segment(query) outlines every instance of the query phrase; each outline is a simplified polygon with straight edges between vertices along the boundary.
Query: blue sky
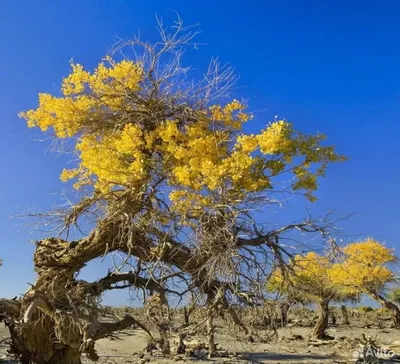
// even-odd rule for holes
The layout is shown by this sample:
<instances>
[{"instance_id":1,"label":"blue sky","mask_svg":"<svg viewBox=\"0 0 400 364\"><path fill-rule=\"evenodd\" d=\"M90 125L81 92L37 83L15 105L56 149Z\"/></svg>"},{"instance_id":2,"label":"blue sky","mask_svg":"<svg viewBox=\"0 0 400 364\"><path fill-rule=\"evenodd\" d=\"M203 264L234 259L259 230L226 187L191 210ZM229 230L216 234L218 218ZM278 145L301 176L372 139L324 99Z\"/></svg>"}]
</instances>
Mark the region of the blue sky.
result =
<instances>
[{"instance_id":1,"label":"blue sky","mask_svg":"<svg viewBox=\"0 0 400 364\"><path fill-rule=\"evenodd\" d=\"M247 130L258 131L277 115L293 122L298 129L307 132L323 131L339 151L352 158L347 163L331 166L318 194L319 200L312 209L321 213L340 205L341 214L358 213L342 225L347 236L372 236L400 250L398 235L400 196L398 185L400 178L400 165L397 159L400 154L400 103L400 24L400 2L395 0L377 1L308 1L254 1L186 1L104 1L0 1L0 116L0 158L2 169L0 183L0 256L4 262L0 272L0 296L6 297L23 293L34 279L31 259L33 251L31 227L10 215L24 213L28 207L44 210L59 202L59 192L67 187L58 180L64 159L47 151L48 143L37 141L44 138L36 130L28 130L16 113L36 106L38 92L58 93L61 78L68 73L71 58L92 68L118 37L130 37L140 31L142 37L155 39L155 13L167 20L173 20L172 8L189 24L199 23L202 31L198 42L207 43L198 50L189 52L186 62L199 69L204 68L211 56L219 56L220 60L234 65L240 75L238 93L249 100L250 109L256 111L256 118ZM93 279L100 267L95 262L86 273ZM119 294L109 297L108 303L121 303L124 296Z\"/></svg>"}]
</instances>

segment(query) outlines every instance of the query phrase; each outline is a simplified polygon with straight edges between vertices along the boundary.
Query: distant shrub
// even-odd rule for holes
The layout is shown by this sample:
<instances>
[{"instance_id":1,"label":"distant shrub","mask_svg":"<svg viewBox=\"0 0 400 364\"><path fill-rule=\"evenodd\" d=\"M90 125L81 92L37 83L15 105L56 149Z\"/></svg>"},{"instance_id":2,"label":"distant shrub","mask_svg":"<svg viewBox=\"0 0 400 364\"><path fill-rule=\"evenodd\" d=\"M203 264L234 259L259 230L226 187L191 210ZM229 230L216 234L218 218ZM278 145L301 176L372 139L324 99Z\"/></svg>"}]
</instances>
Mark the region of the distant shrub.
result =
<instances>
[{"instance_id":1,"label":"distant shrub","mask_svg":"<svg viewBox=\"0 0 400 364\"><path fill-rule=\"evenodd\" d=\"M361 306L360 308L359 306L359 311L364 313L369 312L373 312L374 310L375 309L369 306Z\"/></svg>"},{"instance_id":2,"label":"distant shrub","mask_svg":"<svg viewBox=\"0 0 400 364\"><path fill-rule=\"evenodd\" d=\"M390 315L391 313L391 311L389 309L385 308L381 307L383 308L380 308L376 309L376 312L380 315Z\"/></svg>"}]
</instances>

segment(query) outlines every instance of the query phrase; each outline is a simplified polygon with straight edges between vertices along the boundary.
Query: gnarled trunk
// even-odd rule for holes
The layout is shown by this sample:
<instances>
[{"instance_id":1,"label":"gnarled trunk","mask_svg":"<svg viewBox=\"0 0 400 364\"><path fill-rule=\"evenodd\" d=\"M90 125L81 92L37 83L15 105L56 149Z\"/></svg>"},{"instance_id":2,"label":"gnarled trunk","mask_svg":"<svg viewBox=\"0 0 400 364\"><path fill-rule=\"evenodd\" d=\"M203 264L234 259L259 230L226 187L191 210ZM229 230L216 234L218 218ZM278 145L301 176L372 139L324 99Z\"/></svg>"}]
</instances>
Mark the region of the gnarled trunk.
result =
<instances>
[{"instance_id":1,"label":"gnarled trunk","mask_svg":"<svg viewBox=\"0 0 400 364\"><path fill-rule=\"evenodd\" d=\"M54 323L47 317L36 313L33 318L37 323L37 325L19 325L9 320L3 320L10 331L11 341L10 354L12 354L23 364L29 364L33 363L38 364L81 364L81 354L78 347L66 346L54 340Z\"/></svg>"},{"instance_id":2,"label":"gnarled trunk","mask_svg":"<svg viewBox=\"0 0 400 364\"><path fill-rule=\"evenodd\" d=\"M96 340L103 338L116 331L122 330L135 325L141 326L132 316L125 316L122 320L114 322L98 322L95 317L79 317L70 312L55 310L40 296L29 299L29 292L26 298L16 302L12 312L3 308L9 301L0 299L1 318L9 330L11 339L10 355L12 354L23 364L81 364L81 355L86 354L90 360L97 360L98 357L94 349L94 344ZM19 312L15 311L18 303Z\"/></svg>"},{"instance_id":3,"label":"gnarled trunk","mask_svg":"<svg viewBox=\"0 0 400 364\"><path fill-rule=\"evenodd\" d=\"M84 265L86 260L96 255L96 253L78 256L73 249L78 246L58 239L46 239L37 244L34 258L35 270L38 276L36 282L21 300L0 300L0 317L9 328L11 339L11 352L22 364L81 364L81 354L85 354L92 360L98 359L94 346L95 341L112 333L139 323L132 317L128 316L121 320L110 324L99 321L100 315L96 306L96 298L102 291L116 280L114 276L107 276L95 283L90 283L76 280L76 274ZM85 248L93 249L92 245L86 240Z\"/></svg>"},{"instance_id":4,"label":"gnarled trunk","mask_svg":"<svg viewBox=\"0 0 400 364\"><path fill-rule=\"evenodd\" d=\"M391 311L394 327L400 329L400 308L396 305L386 299L386 298L379 294L375 292L369 292L372 297L372 298L379 302L383 307Z\"/></svg>"},{"instance_id":5,"label":"gnarled trunk","mask_svg":"<svg viewBox=\"0 0 400 364\"><path fill-rule=\"evenodd\" d=\"M95 341L117 331L136 325L142 327L135 319L129 316L115 323L102 323L97 304L98 297L106 290L115 288L116 284L124 282L126 287L131 286L158 293L165 299L164 281L151 276L146 278L135 272L121 273L111 272L97 281L92 283L76 279L77 275L86 263L107 253L118 251L135 256L138 260L158 264L160 260L191 276L193 283L199 288L201 293L209 296L211 308L208 320L210 353L215 352L215 327L214 318L218 313L227 312L235 323L241 327L244 333L249 334L246 326L240 319L226 297L226 284L216 279L209 279L205 267L209 254L198 256L195 250L171 239L160 233L160 238L151 239L141 230L128 230L129 234L121 226L126 226L126 220L121 222L115 217L101 221L95 229L83 239L71 242L56 238L45 239L37 243L34 258L34 262L37 279L32 287L16 305L0 302L0 319L8 323L13 344L12 350L22 363L49 364L59 363L81 364L80 355L85 353L91 359L98 358L93 346ZM238 240L238 247L245 244L258 245L265 243L264 239ZM213 301L223 310L218 312L217 307L213 305ZM128 240L121 238L121 234L129 236ZM167 345L163 351L169 351ZM214 297L218 291L219 298Z\"/></svg>"},{"instance_id":6,"label":"gnarled trunk","mask_svg":"<svg viewBox=\"0 0 400 364\"><path fill-rule=\"evenodd\" d=\"M328 299L322 299L318 304L319 312L319 316L317 321L314 327L311 332L311 336L318 339L322 339L326 337L326 336L325 332L328 326L329 318L329 304L330 300Z\"/></svg>"},{"instance_id":7,"label":"gnarled trunk","mask_svg":"<svg viewBox=\"0 0 400 364\"><path fill-rule=\"evenodd\" d=\"M9 330L11 338L11 347L10 351L21 363L50 364L68 364L81 364L81 354L80 349L84 339L79 331L80 324L77 319L65 309L63 312L63 306L67 301L66 292L67 283L73 274L73 270L65 268L57 271L50 269L46 272L41 272L35 284L18 303L19 311L10 315L3 311L3 320ZM51 279L57 276L58 279Z\"/></svg>"}]
</instances>

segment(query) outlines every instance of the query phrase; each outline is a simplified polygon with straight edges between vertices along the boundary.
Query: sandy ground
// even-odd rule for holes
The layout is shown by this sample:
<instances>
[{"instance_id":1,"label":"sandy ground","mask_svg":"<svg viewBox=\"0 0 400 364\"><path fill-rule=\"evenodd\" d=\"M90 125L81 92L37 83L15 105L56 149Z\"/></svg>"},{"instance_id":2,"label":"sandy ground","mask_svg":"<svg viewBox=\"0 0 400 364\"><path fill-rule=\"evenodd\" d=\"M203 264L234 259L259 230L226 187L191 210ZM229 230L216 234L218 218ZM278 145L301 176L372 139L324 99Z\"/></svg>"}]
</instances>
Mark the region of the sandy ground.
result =
<instances>
[{"instance_id":1,"label":"sandy ground","mask_svg":"<svg viewBox=\"0 0 400 364\"><path fill-rule=\"evenodd\" d=\"M314 363L351 363L355 361L356 352L359 347L356 343L352 345L352 339L357 339L363 334L376 338L379 343L383 346L388 347L400 339L400 333L396 330L391 329L383 330L381 329L347 328L338 327L328 330L328 334L336 338L343 338L342 340L334 341L325 345L316 346L312 345L308 345L309 328L304 328L282 329L278 331L279 339L273 341L269 343L245 343L236 341L232 338L227 336L217 336L217 342L222 349L229 351L243 353L244 360L229 358L212 360L215 362L236 363L273 363L277 364ZM136 332L131 335L122 336L120 340L102 340L98 342L98 351L101 356L113 355L122 355L120 363L123 363L122 358L126 359L125 363L134 363L139 362L131 359L133 353L137 351L141 352L146 344L146 338L141 332ZM290 340L296 335L300 335L305 339L301 340ZM205 361L184 360L180 362L203 363ZM397 351L392 347L394 354L400 354L400 344ZM156 362L165 362L160 357Z\"/></svg>"},{"instance_id":2,"label":"sandy ground","mask_svg":"<svg viewBox=\"0 0 400 364\"><path fill-rule=\"evenodd\" d=\"M349 328L342 325L329 329L328 333L337 339L326 345L314 346L308 344L309 328L303 328L299 327L279 330L279 338L269 343L247 343L239 342L227 336L217 336L217 342L222 349L242 354L242 358L221 358L208 360L209 363L271 363L275 364L334 363L351 363L355 361L354 353L359 347L351 340L358 338L363 334L376 338L381 345L390 345L395 354L400 354L400 334L398 330L391 329L361 328ZM105 339L98 341L97 348L100 358L100 363L119 363L123 364L130 363L146 363L150 359L147 355L143 357L143 350L147 344L146 336L140 330L124 331L118 335L118 339ZM208 361L193 360L184 356L168 360L153 355L150 362L163 363L204 363ZM0 353L0 363L13 363L6 358L6 345L1 344ZM4 338L8 336L7 329L1 324L0 329L0 337ZM299 339L293 340L296 335L301 335L303 340ZM392 344L397 341L397 346ZM86 360L85 363L92 363Z\"/></svg>"}]
</instances>

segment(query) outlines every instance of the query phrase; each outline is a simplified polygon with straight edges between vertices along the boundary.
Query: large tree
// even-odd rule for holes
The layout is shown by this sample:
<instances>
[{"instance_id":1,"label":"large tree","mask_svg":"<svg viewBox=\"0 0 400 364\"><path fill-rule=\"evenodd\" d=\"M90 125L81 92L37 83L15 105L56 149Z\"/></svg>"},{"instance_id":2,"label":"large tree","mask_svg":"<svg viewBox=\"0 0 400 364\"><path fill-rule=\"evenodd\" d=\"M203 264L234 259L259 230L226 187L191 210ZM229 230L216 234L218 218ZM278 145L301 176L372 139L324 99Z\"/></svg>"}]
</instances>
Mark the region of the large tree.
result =
<instances>
[{"instance_id":1,"label":"large tree","mask_svg":"<svg viewBox=\"0 0 400 364\"><path fill-rule=\"evenodd\" d=\"M97 300L104 291L122 287L132 287L153 296L159 306L167 306L169 297L189 293L207 304L211 351L215 350L213 317L224 309L246 333L231 303L243 303L243 297L260 293L274 263L285 269L288 256L294 253L279 242L291 231L326 233L331 223L306 217L303 221L275 226L256 216L268 206L277 206L284 194L302 195L313 202L318 178L323 176L328 163L344 160L331 147L322 145L323 134L305 135L296 130L284 119L269 123L257 134L245 134L242 126L253 118L243 102L226 97L234 79L232 70L213 61L202 79L197 82L189 82L188 69L182 66L183 47L192 43L195 33L179 21L171 34L161 27L161 40L154 44L135 40L123 42L91 72L73 62L71 73L62 81L61 96L40 94L38 108L20 114L30 126L52 134L59 150L75 153L75 167L62 171L61 180L73 180L79 199L66 211L56 211L47 216L61 218L62 235L37 241L34 259L37 280L20 301L1 301L2 317L10 328L14 351L23 362L79 364L82 352L95 359L94 341L138 322L131 315L112 323L101 323ZM116 252L127 255L122 265L95 282L79 280L76 275L90 260ZM75 226L75 239L68 237Z\"/></svg>"},{"instance_id":2,"label":"large tree","mask_svg":"<svg viewBox=\"0 0 400 364\"><path fill-rule=\"evenodd\" d=\"M389 264L397 261L398 259L394 251L376 240L370 238L362 241L351 243L343 248L343 256L340 262L336 263L332 268L330 272L331 280L337 284L341 289L343 293L352 294L366 294L370 296L392 312L393 320L395 327L400 328L400 310L398 306L390 301L385 296L385 292L389 283L395 282L396 278L394 271L390 269Z\"/></svg>"}]
</instances>

